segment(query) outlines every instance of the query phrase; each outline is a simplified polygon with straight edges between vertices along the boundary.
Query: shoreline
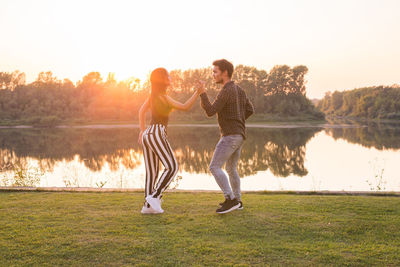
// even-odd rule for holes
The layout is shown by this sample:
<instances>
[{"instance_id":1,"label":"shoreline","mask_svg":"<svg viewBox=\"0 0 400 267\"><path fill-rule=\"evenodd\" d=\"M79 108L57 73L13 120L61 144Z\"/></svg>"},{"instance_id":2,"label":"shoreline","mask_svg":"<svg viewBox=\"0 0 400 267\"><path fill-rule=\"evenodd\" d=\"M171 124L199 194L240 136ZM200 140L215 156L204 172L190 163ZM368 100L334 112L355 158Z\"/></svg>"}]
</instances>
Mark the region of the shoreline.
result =
<instances>
[{"instance_id":1,"label":"shoreline","mask_svg":"<svg viewBox=\"0 0 400 267\"><path fill-rule=\"evenodd\" d=\"M365 125L340 124L318 123L320 124L306 123L287 123L284 122L280 123L250 123L246 124L246 128L359 128L368 127ZM29 125L4 126L0 126L0 129L54 129L79 128L100 129L123 128L139 128L139 124L86 124L82 125L62 125L51 127L37 127ZM192 123L172 123L167 126L170 127L218 127L218 123L198 123L200 124Z\"/></svg>"},{"instance_id":2,"label":"shoreline","mask_svg":"<svg viewBox=\"0 0 400 267\"><path fill-rule=\"evenodd\" d=\"M144 189L124 188L102 188L80 187L0 187L0 193L9 192L65 192L88 193L142 193ZM267 191L263 190L257 191L247 191L245 190L241 193L252 194L261 194L276 195L280 194L293 195L332 195L355 196L387 196L400 197L400 191L331 191L327 190L311 191L295 191L285 190ZM169 193L206 193L219 194L222 192L219 190L197 190L175 189L167 189L166 192Z\"/></svg>"}]
</instances>

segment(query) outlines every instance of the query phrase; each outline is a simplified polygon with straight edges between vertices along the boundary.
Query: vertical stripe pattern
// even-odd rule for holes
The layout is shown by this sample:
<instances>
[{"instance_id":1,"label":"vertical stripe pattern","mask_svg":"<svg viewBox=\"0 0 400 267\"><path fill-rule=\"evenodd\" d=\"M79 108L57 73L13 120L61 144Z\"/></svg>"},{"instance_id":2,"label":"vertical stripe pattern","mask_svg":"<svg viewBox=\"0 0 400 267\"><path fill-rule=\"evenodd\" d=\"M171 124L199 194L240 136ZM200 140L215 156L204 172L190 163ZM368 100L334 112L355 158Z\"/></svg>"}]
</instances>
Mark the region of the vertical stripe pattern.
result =
<instances>
[{"instance_id":1,"label":"vertical stripe pattern","mask_svg":"<svg viewBox=\"0 0 400 267\"><path fill-rule=\"evenodd\" d=\"M178 169L178 164L166 136L166 129L164 125L160 124L153 124L148 127L143 134L142 141L146 171L145 196L152 195L155 197L159 197L168 187L177 173ZM159 160L163 164L164 170L156 184L159 171Z\"/></svg>"}]
</instances>

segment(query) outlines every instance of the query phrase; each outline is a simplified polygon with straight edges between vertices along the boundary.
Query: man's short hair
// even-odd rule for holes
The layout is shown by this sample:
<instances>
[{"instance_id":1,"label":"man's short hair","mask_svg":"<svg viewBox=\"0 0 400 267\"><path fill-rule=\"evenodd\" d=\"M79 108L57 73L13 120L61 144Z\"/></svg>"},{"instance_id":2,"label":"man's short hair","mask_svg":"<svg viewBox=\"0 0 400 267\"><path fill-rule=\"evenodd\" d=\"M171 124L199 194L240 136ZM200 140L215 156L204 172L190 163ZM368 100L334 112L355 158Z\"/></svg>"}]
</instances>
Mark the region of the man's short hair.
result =
<instances>
[{"instance_id":1,"label":"man's short hair","mask_svg":"<svg viewBox=\"0 0 400 267\"><path fill-rule=\"evenodd\" d=\"M233 64L225 59L221 59L213 62L213 65L219 67L219 68L223 73L226 69L229 78L232 78L233 71L234 69Z\"/></svg>"}]
</instances>

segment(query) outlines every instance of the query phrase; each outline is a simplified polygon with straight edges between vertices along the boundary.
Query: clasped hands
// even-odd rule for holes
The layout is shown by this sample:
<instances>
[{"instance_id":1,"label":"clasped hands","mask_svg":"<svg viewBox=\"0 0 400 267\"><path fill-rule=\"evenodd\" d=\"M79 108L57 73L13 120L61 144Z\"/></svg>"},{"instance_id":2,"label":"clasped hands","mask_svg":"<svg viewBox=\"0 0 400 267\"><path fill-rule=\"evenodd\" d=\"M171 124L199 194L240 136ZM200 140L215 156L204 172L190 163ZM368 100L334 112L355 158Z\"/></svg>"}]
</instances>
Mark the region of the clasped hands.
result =
<instances>
[{"instance_id":1,"label":"clasped hands","mask_svg":"<svg viewBox=\"0 0 400 267\"><path fill-rule=\"evenodd\" d=\"M205 81L201 80L199 80L198 79L196 88L198 95L199 95L205 92Z\"/></svg>"}]
</instances>

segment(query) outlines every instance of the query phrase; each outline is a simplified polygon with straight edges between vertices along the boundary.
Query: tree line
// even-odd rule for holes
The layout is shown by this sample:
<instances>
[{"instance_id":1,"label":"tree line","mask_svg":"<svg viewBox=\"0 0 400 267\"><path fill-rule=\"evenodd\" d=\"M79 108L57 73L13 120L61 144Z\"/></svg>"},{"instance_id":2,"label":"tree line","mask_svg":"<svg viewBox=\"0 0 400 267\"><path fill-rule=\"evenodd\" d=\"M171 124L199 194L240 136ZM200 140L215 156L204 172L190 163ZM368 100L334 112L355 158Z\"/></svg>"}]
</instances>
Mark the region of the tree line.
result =
<instances>
[{"instance_id":1,"label":"tree line","mask_svg":"<svg viewBox=\"0 0 400 267\"><path fill-rule=\"evenodd\" d=\"M26 84L25 79L25 74L18 71L13 72L0 72L0 121L4 123L16 121L32 124L57 124L63 121L81 122L88 121L115 120L137 120L139 107L149 95L151 86L149 79L142 83L137 77L122 81L117 81L111 72L105 80L98 72L90 72L75 84L69 79L60 80L55 77L52 72L41 72L33 83ZM248 66L240 65L235 68L233 79L243 88L254 105L257 116L261 118L269 114L276 114L283 117L294 116L306 116L312 119L324 119L324 114L316 109L306 95L306 83L305 76L308 71L307 67L302 65L293 67L282 65L275 66L269 72ZM207 91L213 99L221 88L213 80L211 67L186 70L175 70L169 71L173 82L169 93L179 100L184 101L192 94L198 79L205 80ZM197 102L193 109L188 113L177 112L172 115L177 118L192 120L205 120L205 114Z\"/></svg>"},{"instance_id":2,"label":"tree line","mask_svg":"<svg viewBox=\"0 0 400 267\"><path fill-rule=\"evenodd\" d=\"M400 120L400 85L394 85L392 86L378 86L361 88L342 92L336 91L332 93L328 92L322 100L318 102L317 107L328 116L341 117L354 117L366 119L385 119Z\"/></svg>"}]
</instances>

